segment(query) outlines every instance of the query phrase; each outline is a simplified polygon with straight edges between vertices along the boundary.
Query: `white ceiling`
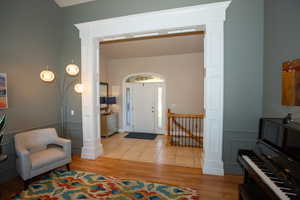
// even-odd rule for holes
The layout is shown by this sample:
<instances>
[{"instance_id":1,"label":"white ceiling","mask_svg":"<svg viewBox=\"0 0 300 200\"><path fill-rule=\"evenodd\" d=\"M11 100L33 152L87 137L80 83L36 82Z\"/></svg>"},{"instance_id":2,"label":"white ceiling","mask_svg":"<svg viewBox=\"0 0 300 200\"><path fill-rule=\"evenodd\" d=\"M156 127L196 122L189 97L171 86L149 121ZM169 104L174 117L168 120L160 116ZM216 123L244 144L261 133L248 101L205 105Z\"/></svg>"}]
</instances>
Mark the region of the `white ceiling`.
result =
<instances>
[{"instance_id":1,"label":"white ceiling","mask_svg":"<svg viewBox=\"0 0 300 200\"><path fill-rule=\"evenodd\" d=\"M93 1L97 1L95 0L53 0L61 7L65 7L75 5L89 2Z\"/></svg>"},{"instance_id":2,"label":"white ceiling","mask_svg":"<svg viewBox=\"0 0 300 200\"><path fill-rule=\"evenodd\" d=\"M199 34L195 35L188 35L172 37L155 38L142 40L117 41L113 42L104 43L100 45L101 49L100 52L106 57L110 59L115 59L135 57L149 57L156 56L171 55L191 53L202 52L204 48L203 34Z\"/></svg>"}]
</instances>

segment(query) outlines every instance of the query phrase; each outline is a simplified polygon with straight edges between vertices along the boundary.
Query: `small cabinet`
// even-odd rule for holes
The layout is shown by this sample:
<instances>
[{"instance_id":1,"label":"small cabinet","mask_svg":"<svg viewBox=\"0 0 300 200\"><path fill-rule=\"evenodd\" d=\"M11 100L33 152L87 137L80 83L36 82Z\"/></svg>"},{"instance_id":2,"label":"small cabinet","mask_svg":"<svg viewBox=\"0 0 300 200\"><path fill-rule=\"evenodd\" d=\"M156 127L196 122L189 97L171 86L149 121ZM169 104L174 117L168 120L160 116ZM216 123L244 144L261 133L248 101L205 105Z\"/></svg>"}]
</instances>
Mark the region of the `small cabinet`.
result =
<instances>
[{"instance_id":1,"label":"small cabinet","mask_svg":"<svg viewBox=\"0 0 300 200\"><path fill-rule=\"evenodd\" d=\"M113 113L109 114L101 114L101 136L106 137L107 137L113 134L114 133L118 132L118 114L116 113Z\"/></svg>"}]
</instances>

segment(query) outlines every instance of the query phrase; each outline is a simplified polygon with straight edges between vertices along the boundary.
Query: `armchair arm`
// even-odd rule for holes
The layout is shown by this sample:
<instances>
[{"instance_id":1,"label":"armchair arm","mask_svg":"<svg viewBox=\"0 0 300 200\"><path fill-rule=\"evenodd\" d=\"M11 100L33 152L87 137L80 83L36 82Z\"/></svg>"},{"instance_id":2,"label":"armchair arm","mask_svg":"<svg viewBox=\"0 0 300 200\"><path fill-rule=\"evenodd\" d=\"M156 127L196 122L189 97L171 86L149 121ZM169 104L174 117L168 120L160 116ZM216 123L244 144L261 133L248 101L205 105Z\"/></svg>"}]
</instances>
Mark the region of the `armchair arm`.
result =
<instances>
[{"instance_id":1,"label":"armchair arm","mask_svg":"<svg viewBox=\"0 0 300 200\"><path fill-rule=\"evenodd\" d=\"M70 140L63 138L58 137L54 142L54 144L58 145L63 147L63 149L65 152L67 156L67 157L71 159L71 140Z\"/></svg>"},{"instance_id":2,"label":"armchair arm","mask_svg":"<svg viewBox=\"0 0 300 200\"><path fill-rule=\"evenodd\" d=\"M25 180L30 176L31 166L31 161L29 157L30 155L29 151L27 149L20 145L17 145L15 146L17 158L17 169L24 180Z\"/></svg>"}]
</instances>

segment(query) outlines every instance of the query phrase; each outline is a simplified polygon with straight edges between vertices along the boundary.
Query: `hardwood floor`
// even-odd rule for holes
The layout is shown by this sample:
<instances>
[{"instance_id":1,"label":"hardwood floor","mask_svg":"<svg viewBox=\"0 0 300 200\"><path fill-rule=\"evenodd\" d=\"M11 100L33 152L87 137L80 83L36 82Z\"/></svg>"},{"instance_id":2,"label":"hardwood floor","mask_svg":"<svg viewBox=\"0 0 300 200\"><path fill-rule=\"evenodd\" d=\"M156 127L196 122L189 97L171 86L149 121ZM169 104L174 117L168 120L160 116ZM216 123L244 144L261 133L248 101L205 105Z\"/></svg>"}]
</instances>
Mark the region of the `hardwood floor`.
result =
<instances>
[{"instance_id":1,"label":"hardwood floor","mask_svg":"<svg viewBox=\"0 0 300 200\"><path fill-rule=\"evenodd\" d=\"M102 138L101 141L103 145L104 153L103 157L125 160L137 161L154 163L159 164L163 164L189 167L202 168L202 148L185 147L171 146L167 143L167 139L165 135L159 135L153 140L143 140L139 139L125 138L128 133L118 133L106 138Z\"/></svg>"},{"instance_id":2,"label":"hardwood floor","mask_svg":"<svg viewBox=\"0 0 300 200\"><path fill-rule=\"evenodd\" d=\"M242 176L226 175L222 177L206 175L202 175L200 168L195 168L156 164L152 163L138 162L107 158L99 158L96 160L86 160L82 159L78 156L73 156L73 161L71 165L71 169L92 172L107 176L111 176L139 180L149 181L192 188L198 190L201 196L201 200L238 200L238 186L242 181ZM4 195L8 196L15 192L21 191L21 181L17 179L0 187Z\"/></svg>"}]
</instances>

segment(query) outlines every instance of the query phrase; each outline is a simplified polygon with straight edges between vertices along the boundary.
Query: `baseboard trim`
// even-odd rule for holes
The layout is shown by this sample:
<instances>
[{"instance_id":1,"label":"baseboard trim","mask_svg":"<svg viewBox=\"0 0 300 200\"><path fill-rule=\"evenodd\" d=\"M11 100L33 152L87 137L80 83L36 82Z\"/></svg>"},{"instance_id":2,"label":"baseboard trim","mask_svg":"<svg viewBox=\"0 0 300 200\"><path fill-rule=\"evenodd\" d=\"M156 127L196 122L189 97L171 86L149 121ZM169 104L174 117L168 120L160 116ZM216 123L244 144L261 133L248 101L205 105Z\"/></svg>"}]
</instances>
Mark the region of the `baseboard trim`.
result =
<instances>
[{"instance_id":1,"label":"baseboard trim","mask_svg":"<svg viewBox=\"0 0 300 200\"><path fill-rule=\"evenodd\" d=\"M224 169L227 175L228 174L234 174L241 175L243 174L243 170L242 169L237 162L224 162Z\"/></svg>"},{"instance_id":2,"label":"baseboard trim","mask_svg":"<svg viewBox=\"0 0 300 200\"><path fill-rule=\"evenodd\" d=\"M206 174L211 175L224 176L224 166L223 161L206 160L204 158L203 165L203 173Z\"/></svg>"},{"instance_id":3,"label":"baseboard trim","mask_svg":"<svg viewBox=\"0 0 300 200\"><path fill-rule=\"evenodd\" d=\"M75 155L81 155L82 147L73 147L72 150L72 154Z\"/></svg>"}]
</instances>

